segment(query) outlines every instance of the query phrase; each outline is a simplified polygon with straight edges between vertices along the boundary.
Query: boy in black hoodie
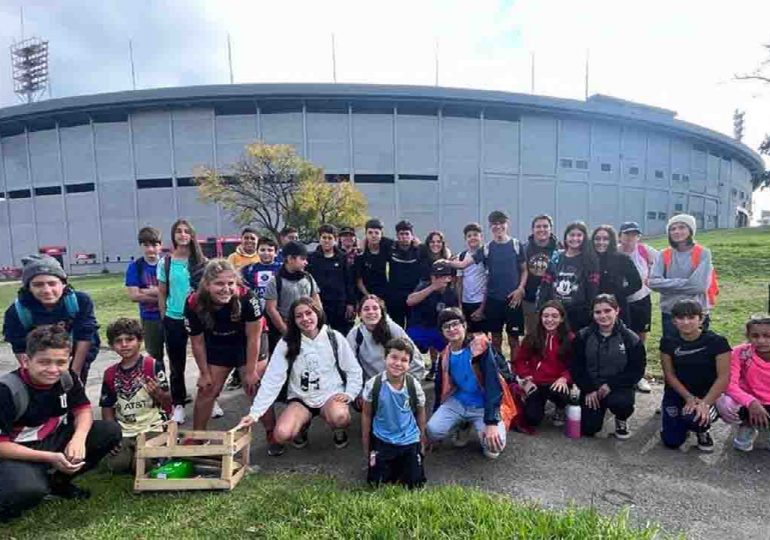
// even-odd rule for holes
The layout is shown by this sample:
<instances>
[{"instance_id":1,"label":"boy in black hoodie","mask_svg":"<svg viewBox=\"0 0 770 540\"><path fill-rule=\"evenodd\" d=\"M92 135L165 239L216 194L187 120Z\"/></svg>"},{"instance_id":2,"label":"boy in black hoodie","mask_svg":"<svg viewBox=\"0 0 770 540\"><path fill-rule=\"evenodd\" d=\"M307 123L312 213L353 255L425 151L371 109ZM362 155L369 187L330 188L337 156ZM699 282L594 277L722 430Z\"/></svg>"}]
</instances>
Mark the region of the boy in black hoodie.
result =
<instances>
[{"instance_id":1,"label":"boy in black hoodie","mask_svg":"<svg viewBox=\"0 0 770 540\"><path fill-rule=\"evenodd\" d=\"M321 291L321 300L328 324L334 329L345 335L350 331L355 313L355 301L352 271L346 263L346 255L337 245L337 228L332 225L324 224L318 228L319 244L315 251L308 256L308 264L306 271L312 275Z\"/></svg>"},{"instance_id":2,"label":"boy in black hoodie","mask_svg":"<svg viewBox=\"0 0 770 540\"><path fill-rule=\"evenodd\" d=\"M527 335L533 333L538 323L537 294L541 281L547 270L554 251L561 249L561 244L553 233L553 218L545 213L533 217L531 224L532 233L524 245L524 251L528 272L528 276L525 286L525 292L522 307L525 319L525 331Z\"/></svg>"}]
</instances>

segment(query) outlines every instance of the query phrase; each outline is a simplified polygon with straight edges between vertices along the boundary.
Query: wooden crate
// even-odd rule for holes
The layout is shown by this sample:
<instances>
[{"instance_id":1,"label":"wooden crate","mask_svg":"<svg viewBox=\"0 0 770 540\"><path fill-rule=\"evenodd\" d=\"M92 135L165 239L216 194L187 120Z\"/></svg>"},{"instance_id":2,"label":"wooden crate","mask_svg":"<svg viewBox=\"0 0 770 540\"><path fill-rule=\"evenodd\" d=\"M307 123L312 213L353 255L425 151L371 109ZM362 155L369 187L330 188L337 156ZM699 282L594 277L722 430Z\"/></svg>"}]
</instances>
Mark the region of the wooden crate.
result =
<instances>
[{"instance_id":1,"label":"wooden crate","mask_svg":"<svg viewBox=\"0 0 770 540\"><path fill-rule=\"evenodd\" d=\"M134 491L219 490L232 490L243 477L248 469L251 434L251 428L225 431L207 431L179 430L176 422L168 422L163 426L167 429L162 432L141 433L137 436L136 455L136 473L134 485ZM184 458L196 463L218 468L221 473L219 477L197 477L181 479L160 479L150 478L147 474L147 460L159 458ZM204 441L208 444L197 444L185 445L177 444L179 440Z\"/></svg>"}]
</instances>

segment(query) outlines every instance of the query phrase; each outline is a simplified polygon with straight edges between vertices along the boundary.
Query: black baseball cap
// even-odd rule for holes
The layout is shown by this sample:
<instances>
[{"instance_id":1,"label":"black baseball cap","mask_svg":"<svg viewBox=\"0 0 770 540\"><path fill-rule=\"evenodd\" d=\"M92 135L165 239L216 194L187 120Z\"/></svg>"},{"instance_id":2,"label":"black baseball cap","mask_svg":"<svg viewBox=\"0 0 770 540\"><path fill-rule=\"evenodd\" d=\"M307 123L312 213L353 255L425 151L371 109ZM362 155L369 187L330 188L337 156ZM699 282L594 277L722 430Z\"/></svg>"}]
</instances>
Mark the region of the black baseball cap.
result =
<instances>
[{"instance_id":1,"label":"black baseball cap","mask_svg":"<svg viewBox=\"0 0 770 540\"><path fill-rule=\"evenodd\" d=\"M452 276L455 274L455 270L450 266L443 262L437 261L432 264L431 271L431 276Z\"/></svg>"},{"instance_id":2,"label":"black baseball cap","mask_svg":"<svg viewBox=\"0 0 770 540\"><path fill-rule=\"evenodd\" d=\"M302 243L297 241L290 241L284 245L282 249L282 253L284 257L295 256L303 257L307 258L308 254L306 246Z\"/></svg>"},{"instance_id":3,"label":"black baseball cap","mask_svg":"<svg viewBox=\"0 0 770 540\"><path fill-rule=\"evenodd\" d=\"M355 228L347 226L344 226L339 228L339 236L346 236L344 235L356 236Z\"/></svg>"},{"instance_id":4,"label":"black baseball cap","mask_svg":"<svg viewBox=\"0 0 770 540\"><path fill-rule=\"evenodd\" d=\"M642 232L638 223L637 222L629 221L630 222L625 222L620 225L619 233L626 233L635 232L641 234Z\"/></svg>"}]
</instances>

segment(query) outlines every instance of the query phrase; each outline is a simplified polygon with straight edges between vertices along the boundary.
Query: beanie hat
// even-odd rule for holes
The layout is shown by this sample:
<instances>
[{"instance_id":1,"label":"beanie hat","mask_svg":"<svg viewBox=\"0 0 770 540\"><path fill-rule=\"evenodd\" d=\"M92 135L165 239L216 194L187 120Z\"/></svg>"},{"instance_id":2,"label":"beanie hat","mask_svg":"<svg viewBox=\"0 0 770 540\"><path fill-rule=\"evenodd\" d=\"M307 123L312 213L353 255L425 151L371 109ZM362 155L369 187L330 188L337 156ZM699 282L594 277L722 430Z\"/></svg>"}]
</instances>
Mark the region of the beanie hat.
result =
<instances>
[{"instance_id":1,"label":"beanie hat","mask_svg":"<svg viewBox=\"0 0 770 540\"><path fill-rule=\"evenodd\" d=\"M687 214L679 214L670 218L667 224L667 232L673 224L678 223L682 223L688 226L693 236L694 236L697 228L696 224L696 220L694 216Z\"/></svg>"},{"instance_id":2,"label":"beanie hat","mask_svg":"<svg viewBox=\"0 0 770 540\"><path fill-rule=\"evenodd\" d=\"M67 276L58 260L48 255L34 254L22 259L23 268L22 273L22 285L27 288L31 280L38 275L51 275L59 278L66 283Z\"/></svg>"},{"instance_id":3,"label":"beanie hat","mask_svg":"<svg viewBox=\"0 0 770 540\"><path fill-rule=\"evenodd\" d=\"M302 243L297 241L291 241L286 243L282 249L282 253L285 257L294 256L303 257L307 258L308 254L306 246Z\"/></svg>"}]
</instances>

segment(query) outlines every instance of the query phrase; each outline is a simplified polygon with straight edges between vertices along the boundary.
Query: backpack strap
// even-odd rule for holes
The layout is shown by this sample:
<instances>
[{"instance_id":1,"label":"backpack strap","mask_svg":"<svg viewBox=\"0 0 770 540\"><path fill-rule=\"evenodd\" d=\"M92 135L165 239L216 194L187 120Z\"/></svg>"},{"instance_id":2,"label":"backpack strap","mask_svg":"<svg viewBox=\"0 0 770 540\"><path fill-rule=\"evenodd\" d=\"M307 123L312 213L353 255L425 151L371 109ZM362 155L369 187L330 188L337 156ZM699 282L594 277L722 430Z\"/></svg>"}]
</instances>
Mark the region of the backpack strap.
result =
<instances>
[{"instance_id":1,"label":"backpack strap","mask_svg":"<svg viewBox=\"0 0 770 540\"><path fill-rule=\"evenodd\" d=\"M65 393L71 391L74 386L74 381L71 374L69 370L61 375L60 379L60 383Z\"/></svg>"},{"instance_id":2,"label":"backpack strap","mask_svg":"<svg viewBox=\"0 0 770 540\"><path fill-rule=\"evenodd\" d=\"M415 378L411 374L407 373L405 377L405 382L411 410L416 420L418 404ZM382 387L383 373L379 373L376 377L373 384L371 405L372 409L372 419L376 416L379 404L379 395Z\"/></svg>"},{"instance_id":3,"label":"backpack strap","mask_svg":"<svg viewBox=\"0 0 770 540\"><path fill-rule=\"evenodd\" d=\"M14 307L18 318L25 331L29 331L33 327L33 322L32 315L29 309L21 303L21 301L17 298L14 303Z\"/></svg>"},{"instance_id":4,"label":"backpack strap","mask_svg":"<svg viewBox=\"0 0 770 540\"><path fill-rule=\"evenodd\" d=\"M164 272L166 279L166 287L167 291L166 295L168 299L171 295L171 278L170 274L171 266L171 255L170 253L163 259L164 263Z\"/></svg>"},{"instance_id":5,"label":"backpack strap","mask_svg":"<svg viewBox=\"0 0 770 540\"><path fill-rule=\"evenodd\" d=\"M359 356L360 352L360 349L363 343L364 339L363 333L360 326L357 328L355 340L356 345L356 349L355 351L356 357L359 361L360 364L360 360Z\"/></svg>"},{"instance_id":6,"label":"backpack strap","mask_svg":"<svg viewBox=\"0 0 770 540\"><path fill-rule=\"evenodd\" d=\"M13 372L9 372L0 376L0 384L5 385L9 390L11 394L15 410L14 422L18 421L25 413L29 404L29 394L25 383L17 373Z\"/></svg>"},{"instance_id":7,"label":"backpack strap","mask_svg":"<svg viewBox=\"0 0 770 540\"><path fill-rule=\"evenodd\" d=\"M341 369L339 362L339 345L337 339L336 333L334 330L327 326L327 335L331 345L334 357L335 366L342 380L344 385L347 385L347 375L344 370Z\"/></svg>"},{"instance_id":8,"label":"backpack strap","mask_svg":"<svg viewBox=\"0 0 770 540\"><path fill-rule=\"evenodd\" d=\"M146 262L143 256L141 256L135 260L135 269L139 283L145 286L148 285L143 282L144 270L145 265L146 267Z\"/></svg>"},{"instance_id":9,"label":"backpack strap","mask_svg":"<svg viewBox=\"0 0 770 540\"><path fill-rule=\"evenodd\" d=\"M143 355L142 371L144 376L149 379L155 379L155 365L156 359L149 355Z\"/></svg>"},{"instance_id":10,"label":"backpack strap","mask_svg":"<svg viewBox=\"0 0 770 540\"><path fill-rule=\"evenodd\" d=\"M74 291L70 290L64 297L64 305L66 310L69 317L73 319L79 314L79 304L77 296Z\"/></svg>"},{"instance_id":11,"label":"backpack strap","mask_svg":"<svg viewBox=\"0 0 770 540\"><path fill-rule=\"evenodd\" d=\"M637 251L642 257L645 261L648 267L652 266L654 262L651 259L650 253L646 245L641 242L637 244Z\"/></svg>"},{"instance_id":12,"label":"backpack strap","mask_svg":"<svg viewBox=\"0 0 770 540\"><path fill-rule=\"evenodd\" d=\"M673 250L671 247L667 247L662 250L661 254L663 263L663 271L664 277L666 277L668 270L671 266L673 254Z\"/></svg>"},{"instance_id":13,"label":"backpack strap","mask_svg":"<svg viewBox=\"0 0 770 540\"><path fill-rule=\"evenodd\" d=\"M381 390L382 384L382 378L384 374L380 373L375 377L372 389L372 395L371 406L372 410L371 415L373 420L377 413L379 404L379 395Z\"/></svg>"},{"instance_id":14,"label":"backpack strap","mask_svg":"<svg viewBox=\"0 0 770 540\"><path fill-rule=\"evenodd\" d=\"M114 394L116 392L115 381L116 372L117 368L117 364L114 364L106 369L104 373L104 383L109 391Z\"/></svg>"},{"instance_id":15,"label":"backpack strap","mask_svg":"<svg viewBox=\"0 0 770 540\"><path fill-rule=\"evenodd\" d=\"M699 266L701 259L703 251L703 247L701 245L696 243L693 247L690 254L691 260L691 265L693 270Z\"/></svg>"}]
</instances>

